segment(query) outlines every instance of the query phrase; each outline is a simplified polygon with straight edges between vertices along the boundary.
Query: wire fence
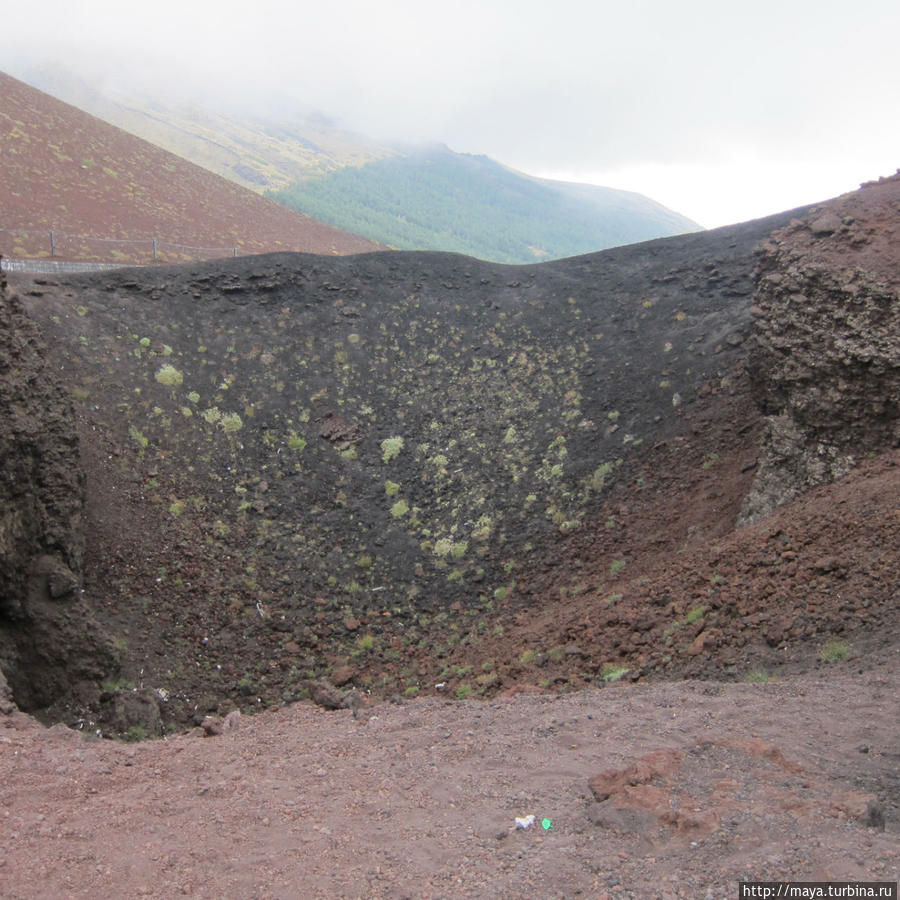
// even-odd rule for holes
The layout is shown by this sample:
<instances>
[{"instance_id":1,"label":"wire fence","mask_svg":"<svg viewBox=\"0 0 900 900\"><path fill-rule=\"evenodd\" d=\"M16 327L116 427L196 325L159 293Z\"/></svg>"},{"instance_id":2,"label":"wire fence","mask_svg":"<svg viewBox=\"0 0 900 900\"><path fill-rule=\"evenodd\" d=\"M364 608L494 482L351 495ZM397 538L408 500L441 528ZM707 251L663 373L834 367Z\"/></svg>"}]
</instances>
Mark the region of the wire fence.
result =
<instances>
[{"instance_id":1,"label":"wire fence","mask_svg":"<svg viewBox=\"0 0 900 900\"><path fill-rule=\"evenodd\" d=\"M0 268L3 272L36 275L52 275L84 273L122 268L128 264L118 263L101 263L36 259L9 259L3 256L0 260Z\"/></svg>"},{"instance_id":2,"label":"wire fence","mask_svg":"<svg viewBox=\"0 0 900 900\"><path fill-rule=\"evenodd\" d=\"M105 238L88 235L76 235L54 229L28 227L11 229L0 228L0 255L11 259L52 260L114 264L119 265L142 265L158 263L178 263L238 256L238 247L201 247L182 244L157 238Z\"/></svg>"}]
</instances>

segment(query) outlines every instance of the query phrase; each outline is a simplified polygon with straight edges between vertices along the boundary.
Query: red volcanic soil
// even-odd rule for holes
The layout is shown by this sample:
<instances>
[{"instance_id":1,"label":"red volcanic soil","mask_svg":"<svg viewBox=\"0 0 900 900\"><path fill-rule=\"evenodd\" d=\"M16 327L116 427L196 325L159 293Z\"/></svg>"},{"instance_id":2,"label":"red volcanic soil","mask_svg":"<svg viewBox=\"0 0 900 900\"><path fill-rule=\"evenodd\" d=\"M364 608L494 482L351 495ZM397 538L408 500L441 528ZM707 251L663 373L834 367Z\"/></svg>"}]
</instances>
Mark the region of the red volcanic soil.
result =
<instances>
[{"instance_id":1,"label":"red volcanic soil","mask_svg":"<svg viewBox=\"0 0 900 900\"><path fill-rule=\"evenodd\" d=\"M371 704L355 716L305 705L239 718L173 738L134 745L95 740L59 725L45 730L20 713L0 717L0 831L6 838L0 862L0 895L11 900L112 897L294 899L299 898L540 898L610 900L710 900L738 897L738 881L897 881L897 812L874 798L897 793L898 658L896 653L863 679L850 666L769 684L679 683L613 686L604 690L459 703L432 698L401 705ZM535 816L532 827L517 830L515 820Z\"/></svg>"},{"instance_id":2,"label":"red volcanic soil","mask_svg":"<svg viewBox=\"0 0 900 900\"><path fill-rule=\"evenodd\" d=\"M350 254L382 249L378 244L300 215L0 72L0 182L4 186L0 204L0 254L12 257L42 257L51 255L49 232L53 228L56 258L145 264L153 260L153 238L157 239L157 260L167 263L229 255L233 248L240 255L286 250L326 254ZM96 240L79 239L74 236L90 236Z\"/></svg>"}]
</instances>

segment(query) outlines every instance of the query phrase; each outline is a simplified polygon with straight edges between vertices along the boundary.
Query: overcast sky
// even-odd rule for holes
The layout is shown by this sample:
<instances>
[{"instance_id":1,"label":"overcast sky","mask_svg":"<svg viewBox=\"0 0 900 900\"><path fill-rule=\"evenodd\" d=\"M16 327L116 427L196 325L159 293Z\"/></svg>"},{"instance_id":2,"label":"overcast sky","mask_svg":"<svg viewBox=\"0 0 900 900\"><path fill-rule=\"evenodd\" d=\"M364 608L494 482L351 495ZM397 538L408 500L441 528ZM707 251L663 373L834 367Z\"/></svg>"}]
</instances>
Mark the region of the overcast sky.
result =
<instances>
[{"instance_id":1,"label":"overcast sky","mask_svg":"<svg viewBox=\"0 0 900 900\"><path fill-rule=\"evenodd\" d=\"M624 188L643 193L709 227L745 220L834 196L900 168L900 0L616 0L340 0L252 0L155 0L139 4L126 0L0 0L0 69L16 76L26 64L59 63L114 88L155 90L166 97L232 104L269 113L293 107L323 112L375 138L443 142L460 152L482 153L527 173Z\"/></svg>"}]
</instances>

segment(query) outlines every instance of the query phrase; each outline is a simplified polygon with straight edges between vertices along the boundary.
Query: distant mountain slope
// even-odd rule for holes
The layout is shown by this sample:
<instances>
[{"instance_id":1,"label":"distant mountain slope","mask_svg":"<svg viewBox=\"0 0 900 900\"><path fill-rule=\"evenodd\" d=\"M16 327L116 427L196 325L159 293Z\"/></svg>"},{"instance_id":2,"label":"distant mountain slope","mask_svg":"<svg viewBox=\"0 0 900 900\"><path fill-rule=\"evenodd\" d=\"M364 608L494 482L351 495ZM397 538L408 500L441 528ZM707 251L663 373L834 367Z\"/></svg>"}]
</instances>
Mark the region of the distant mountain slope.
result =
<instances>
[{"instance_id":1,"label":"distant mountain slope","mask_svg":"<svg viewBox=\"0 0 900 900\"><path fill-rule=\"evenodd\" d=\"M164 243L164 253L157 242L157 259L175 262L196 256L193 247L217 249L219 256L233 247L240 255L288 249L325 254L355 253L381 249L376 243L341 231L290 210L0 72L0 253L12 256L45 256L51 253L48 231L56 231L54 251L60 258L144 262L152 260L153 238ZM86 241L80 235L103 239Z\"/></svg>"},{"instance_id":2,"label":"distant mountain slope","mask_svg":"<svg viewBox=\"0 0 900 900\"><path fill-rule=\"evenodd\" d=\"M573 256L630 243L699 230L698 224L638 194L607 188L550 181L518 173L489 158L456 153L441 145L407 155L380 160L358 168L345 168L319 178L302 180L269 195L281 202L330 223L402 249L423 249L459 252L495 262L520 263Z\"/></svg>"},{"instance_id":3,"label":"distant mountain slope","mask_svg":"<svg viewBox=\"0 0 900 900\"><path fill-rule=\"evenodd\" d=\"M179 105L156 99L152 101L105 92L59 66L50 66L23 72L23 80L56 97L258 193L266 189L280 189L299 179L323 175L347 166L357 166L398 154L397 150L340 128L323 116L287 114L275 121L262 115L242 118L190 105Z\"/></svg>"},{"instance_id":4,"label":"distant mountain slope","mask_svg":"<svg viewBox=\"0 0 900 900\"><path fill-rule=\"evenodd\" d=\"M546 180L538 180L544 184L562 192L581 203L591 205L608 220L610 231L614 233L614 222L622 222L621 235L627 239L617 243L629 243L661 236L669 236L703 230L699 224L684 216L639 193L589 184Z\"/></svg>"},{"instance_id":5,"label":"distant mountain slope","mask_svg":"<svg viewBox=\"0 0 900 900\"><path fill-rule=\"evenodd\" d=\"M694 222L639 194L602 187L545 180L518 173L487 157L453 153L444 146L418 150L388 146L343 129L321 116L228 115L167 102L114 95L90 85L59 66L24 72L25 80L76 106L256 192L262 192L302 213L401 249L430 249L460 252L497 262L522 263L570 256L654 238L700 230Z\"/></svg>"}]
</instances>

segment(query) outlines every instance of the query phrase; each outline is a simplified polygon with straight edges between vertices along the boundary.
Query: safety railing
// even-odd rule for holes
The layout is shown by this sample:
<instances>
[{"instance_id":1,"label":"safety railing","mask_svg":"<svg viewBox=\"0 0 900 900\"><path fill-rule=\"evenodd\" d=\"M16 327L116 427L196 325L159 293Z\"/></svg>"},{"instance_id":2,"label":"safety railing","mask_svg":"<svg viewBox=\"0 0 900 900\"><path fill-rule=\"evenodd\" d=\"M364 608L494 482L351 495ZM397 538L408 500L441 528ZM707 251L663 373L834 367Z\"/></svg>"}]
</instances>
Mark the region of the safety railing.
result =
<instances>
[{"instance_id":1,"label":"safety railing","mask_svg":"<svg viewBox=\"0 0 900 900\"><path fill-rule=\"evenodd\" d=\"M145 238L107 238L90 235L78 235L55 229L24 227L20 228L0 228L0 254L12 261L19 259L131 265L185 262L238 256L238 247L203 247L184 244L153 237Z\"/></svg>"}]
</instances>

